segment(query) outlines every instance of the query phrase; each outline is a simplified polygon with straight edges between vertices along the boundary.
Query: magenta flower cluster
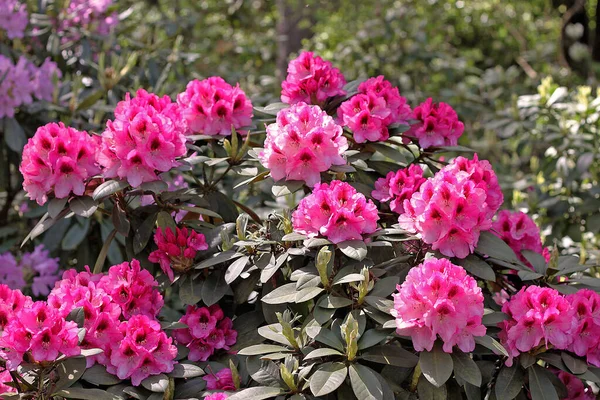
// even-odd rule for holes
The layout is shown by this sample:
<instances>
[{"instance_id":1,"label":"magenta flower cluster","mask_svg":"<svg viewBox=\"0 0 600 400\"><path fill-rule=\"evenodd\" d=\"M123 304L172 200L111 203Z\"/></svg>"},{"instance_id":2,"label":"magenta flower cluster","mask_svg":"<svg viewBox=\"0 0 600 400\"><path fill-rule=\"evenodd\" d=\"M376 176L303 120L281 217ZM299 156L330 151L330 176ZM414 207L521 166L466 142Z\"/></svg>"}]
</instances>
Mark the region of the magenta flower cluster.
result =
<instances>
[{"instance_id":1,"label":"magenta flower cluster","mask_svg":"<svg viewBox=\"0 0 600 400\"><path fill-rule=\"evenodd\" d=\"M137 259L117 265L112 266L106 275L92 274L88 270L78 273L74 270L66 271L49 296L48 303L64 316L76 308L82 307L84 316L85 337L81 344L84 349L99 348L104 352L88 358L88 368L96 362L106 367L108 372L116 375L121 379L131 379L133 385L138 386L143 379L149 376L172 371L177 351L171 340L161 328L156 318L164 303L163 299L157 289L158 284L147 270L142 270Z\"/></svg>"},{"instance_id":2,"label":"magenta flower cluster","mask_svg":"<svg viewBox=\"0 0 600 400\"><path fill-rule=\"evenodd\" d=\"M563 371L557 371L556 373L561 382L564 384L567 390L567 396L561 398L568 400L592 400L596 399L593 390L588 386L578 377L567 372Z\"/></svg>"},{"instance_id":3,"label":"magenta flower cluster","mask_svg":"<svg viewBox=\"0 0 600 400\"><path fill-rule=\"evenodd\" d=\"M56 64L47 58L42 65L38 67L22 56L18 60L16 64L10 59L0 54L0 77L2 77L2 83L0 86L0 118L5 117L13 117L17 108L22 106L31 104L34 99L48 101L52 101L52 98L57 80L62 77L62 75ZM0 22L2 18L0 15Z\"/></svg>"},{"instance_id":4,"label":"magenta flower cluster","mask_svg":"<svg viewBox=\"0 0 600 400\"><path fill-rule=\"evenodd\" d=\"M154 236L154 241L158 247L158 249L149 254L148 260L155 263L159 263L163 271L169 278L171 282L174 280L174 272L179 273L185 272L192 267L197 251L209 249L203 234L198 233L191 229L183 228L176 228L175 232L170 228L163 229L159 227Z\"/></svg>"},{"instance_id":5,"label":"magenta flower cluster","mask_svg":"<svg viewBox=\"0 0 600 400\"><path fill-rule=\"evenodd\" d=\"M56 281L59 279L59 269L58 258L53 258L49 256L49 251L45 249L43 245L37 245L33 252L25 252L18 261L14 255L8 252L0 255L0 265L2 265L2 269L0 269L0 284L4 284L13 289L18 289L22 290L29 285L34 296L45 296L49 294Z\"/></svg>"},{"instance_id":6,"label":"magenta flower cluster","mask_svg":"<svg viewBox=\"0 0 600 400\"><path fill-rule=\"evenodd\" d=\"M206 389L211 390L235 390L235 385L233 381L232 371L228 368L223 368L215 373L211 373L203 376L203 380L205 380L206 384ZM223 394L219 393L221 395L214 398L217 400L227 399L227 396L223 397Z\"/></svg>"},{"instance_id":7,"label":"magenta flower cluster","mask_svg":"<svg viewBox=\"0 0 600 400\"><path fill-rule=\"evenodd\" d=\"M512 366L513 358L523 352L527 352L543 345L547 348L551 346L557 349L568 349L573 340L572 333L572 326L574 322L574 311L567 299L556 290L549 288L543 288L536 286L529 286L523 288L502 306L502 312L508 315L509 319L498 323L502 330L498 335L502 343L509 353L509 358L505 363Z\"/></svg>"},{"instance_id":8,"label":"magenta flower cluster","mask_svg":"<svg viewBox=\"0 0 600 400\"><path fill-rule=\"evenodd\" d=\"M29 21L29 17L26 3L15 0L2 0L0 3L0 29L5 31L7 36L9 39L22 38L26 27Z\"/></svg>"},{"instance_id":9,"label":"magenta flower cluster","mask_svg":"<svg viewBox=\"0 0 600 400\"><path fill-rule=\"evenodd\" d=\"M108 10L113 4L113 0L70 0L67 7L63 9L59 17L57 29L63 38L63 42L68 40L75 41L81 39L81 32L84 30L94 35L101 36L107 36L119 22L118 12Z\"/></svg>"},{"instance_id":10,"label":"magenta flower cluster","mask_svg":"<svg viewBox=\"0 0 600 400\"><path fill-rule=\"evenodd\" d=\"M276 122L267 126L267 135L264 145L265 149L260 153L259 158L262 164L269 169L274 180L294 180L305 181L307 185L312 187L321 181L320 173L326 171L333 165L344 165L346 162L342 155L348 147L347 139L342 136L342 128L334 122L333 118L328 115L317 106L312 106L304 103L300 103L282 110L278 113Z\"/></svg>"},{"instance_id":11,"label":"magenta flower cluster","mask_svg":"<svg viewBox=\"0 0 600 400\"><path fill-rule=\"evenodd\" d=\"M426 179L423 175L423 169L417 164L413 164L408 167L401 169L395 172L391 171L387 174L385 178L379 178L375 183L375 190L372 191L372 197L384 203L390 202L390 210L400 215L404 213L404 200L410 200L413 194L418 191Z\"/></svg>"},{"instance_id":12,"label":"magenta flower cluster","mask_svg":"<svg viewBox=\"0 0 600 400\"><path fill-rule=\"evenodd\" d=\"M287 76L282 85L281 101L288 104L305 103L323 105L328 98L345 94L344 87L346 81L342 73L329 62L311 52L302 52L299 56L288 64Z\"/></svg>"},{"instance_id":13,"label":"magenta flower cluster","mask_svg":"<svg viewBox=\"0 0 600 400\"><path fill-rule=\"evenodd\" d=\"M106 178L119 178L127 180L132 187L139 187L142 183L160 180L158 175L180 165L176 158L182 156L186 153L186 125L178 105L167 96L159 97L140 88L133 99L128 93L125 100L118 103L114 113L115 119L107 122L107 126L102 135L102 143L98 161L104 169L103 173Z\"/></svg>"},{"instance_id":14,"label":"magenta flower cluster","mask_svg":"<svg viewBox=\"0 0 600 400\"><path fill-rule=\"evenodd\" d=\"M98 140L85 132L66 126L62 123L50 123L37 129L35 134L24 147L20 169L24 179L23 187L31 199L42 205L48 200L48 195L52 193L55 198L67 198L71 193L79 196L84 194L86 182L93 176L101 172L96 162L96 154L98 147Z\"/></svg>"},{"instance_id":15,"label":"magenta flower cluster","mask_svg":"<svg viewBox=\"0 0 600 400\"><path fill-rule=\"evenodd\" d=\"M544 254L539 228L531 218L526 214L522 212L512 212L507 210L503 210L498 213L497 218L493 223L492 228L493 233L507 243L523 263L530 264L520 251L527 250L532 251L541 255Z\"/></svg>"},{"instance_id":16,"label":"magenta flower cluster","mask_svg":"<svg viewBox=\"0 0 600 400\"><path fill-rule=\"evenodd\" d=\"M225 400L229 397L228 396L226 393L222 392L214 392L216 393L212 393L204 397L204 400Z\"/></svg>"},{"instance_id":17,"label":"magenta flower cluster","mask_svg":"<svg viewBox=\"0 0 600 400\"><path fill-rule=\"evenodd\" d=\"M389 137L388 127L392 124L397 123L407 124L412 112L404 97L399 94L398 88L394 87L381 75L361 83L358 88L359 93L342 103L337 112L341 124L348 127L352 131L354 139L357 143L363 143L367 141L386 141Z\"/></svg>"},{"instance_id":18,"label":"magenta flower cluster","mask_svg":"<svg viewBox=\"0 0 600 400\"><path fill-rule=\"evenodd\" d=\"M252 104L242 89L237 85L233 87L220 77L216 76L201 81L193 80L188 83L185 91L177 96L177 101L181 109L183 117L187 123L189 130L193 133L212 136L216 135L225 136L231 136L232 128L239 129L251 125L252 111ZM239 133L246 133L244 130Z\"/></svg>"},{"instance_id":19,"label":"magenta flower cluster","mask_svg":"<svg viewBox=\"0 0 600 400\"><path fill-rule=\"evenodd\" d=\"M227 350L236 343L237 333L233 328L233 324L231 319L225 316L219 305L213 305L209 307L199 307L191 305L187 307L185 315L179 320L188 326L188 328L178 329L173 331L173 337L181 344L185 346L189 349L188 359L192 361L205 361L218 350L222 349Z\"/></svg>"},{"instance_id":20,"label":"magenta flower cluster","mask_svg":"<svg viewBox=\"0 0 600 400\"><path fill-rule=\"evenodd\" d=\"M363 194L359 193L348 183L335 180L329 184L325 183L317 185L310 195L301 200L296 211L292 214L292 222L295 231L306 235L311 238L319 236L324 237L334 243L338 243L349 240L364 240L366 236L376 231L379 218L377 208L371 200L367 200Z\"/></svg>"},{"instance_id":21,"label":"magenta flower cluster","mask_svg":"<svg viewBox=\"0 0 600 400\"><path fill-rule=\"evenodd\" d=\"M480 232L490 229L492 225L492 218L502 203L503 195L494 172L488 161L481 160L475 155L473 161L460 156L422 184L418 192L414 193L410 200L404 200L404 212L399 218L400 227L418 235L425 243L431 244L434 249L449 257L465 258L469 254L473 252L479 240Z\"/></svg>"},{"instance_id":22,"label":"magenta flower cluster","mask_svg":"<svg viewBox=\"0 0 600 400\"><path fill-rule=\"evenodd\" d=\"M443 350L448 353L452 352L454 346L458 346L461 351L470 352L474 350L475 344L474 337L485 336L486 328L481 324L484 310L482 292L477 283L462 267L453 264L447 259L429 258L418 266L411 269L402 285L397 285L398 293L394 294L394 308L391 314L396 317L397 334L412 337L414 349L418 351L431 350L438 336L443 342Z\"/></svg>"},{"instance_id":23,"label":"magenta flower cluster","mask_svg":"<svg viewBox=\"0 0 600 400\"><path fill-rule=\"evenodd\" d=\"M453 108L444 102L436 103L430 98L414 109L413 116L418 122L410 127L412 128L406 133L406 137L411 137L416 138L421 148L426 149L430 147L455 146L458 144L458 138L464 133L464 124L459 120L457 115Z\"/></svg>"}]
</instances>

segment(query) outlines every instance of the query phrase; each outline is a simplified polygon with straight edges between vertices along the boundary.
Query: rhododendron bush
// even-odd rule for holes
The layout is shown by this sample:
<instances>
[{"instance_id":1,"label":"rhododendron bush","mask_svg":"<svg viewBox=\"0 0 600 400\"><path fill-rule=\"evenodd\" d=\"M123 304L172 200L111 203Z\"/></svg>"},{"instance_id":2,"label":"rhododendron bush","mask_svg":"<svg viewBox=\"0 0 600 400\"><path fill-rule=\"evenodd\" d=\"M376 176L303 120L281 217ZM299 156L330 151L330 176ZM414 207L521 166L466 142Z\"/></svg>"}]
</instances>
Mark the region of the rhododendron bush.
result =
<instances>
[{"instance_id":1,"label":"rhododendron bush","mask_svg":"<svg viewBox=\"0 0 600 400\"><path fill-rule=\"evenodd\" d=\"M240 85L217 77L190 80L173 97L139 87L123 96L109 112L92 114L104 124L97 132L81 124L47 122L39 125L24 147L19 165L26 196L47 210L23 241L22 247L45 240L62 224L99 224L104 231L91 265L59 262L40 244L31 252L17 250L0 255L0 373L2 398L147 399L396 399L484 398L583 399L596 397L600 380L600 297L595 260L566 254L544 239L534 216L506 201L495 166L458 141L466 128L452 106L428 97L413 105L386 76L351 81L329 61L305 51L290 63L281 91L281 102L255 107ZM111 15L101 6L83 17L84 22L105 15L97 27L101 33L115 25ZM123 253L117 263L114 248Z\"/></svg>"}]
</instances>

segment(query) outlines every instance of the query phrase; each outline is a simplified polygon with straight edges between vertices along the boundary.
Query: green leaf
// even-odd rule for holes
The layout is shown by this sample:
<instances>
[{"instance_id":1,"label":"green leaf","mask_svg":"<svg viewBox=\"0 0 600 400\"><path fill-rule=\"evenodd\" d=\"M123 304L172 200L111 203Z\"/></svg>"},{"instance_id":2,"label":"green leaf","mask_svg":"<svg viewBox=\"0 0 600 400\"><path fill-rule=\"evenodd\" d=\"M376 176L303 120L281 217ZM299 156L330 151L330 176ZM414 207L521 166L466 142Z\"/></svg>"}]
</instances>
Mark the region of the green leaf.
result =
<instances>
[{"instance_id":1,"label":"green leaf","mask_svg":"<svg viewBox=\"0 0 600 400\"><path fill-rule=\"evenodd\" d=\"M77 222L72 225L67 232L61 243L62 250L75 250L80 243L86 238L90 223L90 219L85 219L82 225Z\"/></svg>"},{"instance_id":2,"label":"green leaf","mask_svg":"<svg viewBox=\"0 0 600 400\"><path fill-rule=\"evenodd\" d=\"M346 283L356 282L363 281L365 277L361 274L354 273L350 273L350 274L345 275L338 278L336 277L333 282L332 285L336 285Z\"/></svg>"},{"instance_id":3,"label":"green leaf","mask_svg":"<svg viewBox=\"0 0 600 400\"><path fill-rule=\"evenodd\" d=\"M205 375L205 373L203 369L193 364L185 363L179 363L174 365L174 370L167 375L174 378L192 378L200 376Z\"/></svg>"},{"instance_id":4,"label":"green leaf","mask_svg":"<svg viewBox=\"0 0 600 400\"><path fill-rule=\"evenodd\" d=\"M74 387L76 388L72 388L61 390L55 393L55 395L70 399L93 400L121 400L117 396L103 390L97 389L88 389L80 388Z\"/></svg>"},{"instance_id":5,"label":"green leaf","mask_svg":"<svg viewBox=\"0 0 600 400\"><path fill-rule=\"evenodd\" d=\"M324 357L333 356L342 356L344 355L340 352L336 350L329 348L321 348L312 351L304 357L305 360L308 359Z\"/></svg>"},{"instance_id":6,"label":"green leaf","mask_svg":"<svg viewBox=\"0 0 600 400\"><path fill-rule=\"evenodd\" d=\"M543 368L537 365L534 365L528 369L529 383L529 387L532 400L559 400L557 392L548 375L549 372Z\"/></svg>"},{"instance_id":7,"label":"green leaf","mask_svg":"<svg viewBox=\"0 0 600 400\"><path fill-rule=\"evenodd\" d=\"M536 252L528 250L522 250L521 253L534 268L535 271L543 275L545 275L548 266L545 259L542 255Z\"/></svg>"},{"instance_id":8,"label":"green leaf","mask_svg":"<svg viewBox=\"0 0 600 400\"><path fill-rule=\"evenodd\" d=\"M363 350L374 346L378 344L389 336L389 331L383 331L375 329L369 329L361 336L358 342L358 349Z\"/></svg>"},{"instance_id":9,"label":"green leaf","mask_svg":"<svg viewBox=\"0 0 600 400\"><path fill-rule=\"evenodd\" d=\"M372 370L367 367L360 364L352 364L349 368L349 373L351 386L357 398L363 400L378 400L383 399L383 390L381 384Z\"/></svg>"},{"instance_id":10,"label":"green leaf","mask_svg":"<svg viewBox=\"0 0 600 400\"><path fill-rule=\"evenodd\" d=\"M430 382L437 387L441 387L450 377L453 371L453 361L451 356L443 351L440 343L436 343L431 351L423 351L420 353L419 364L423 374L427 379Z\"/></svg>"},{"instance_id":11,"label":"green leaf","mask_svg":"<svg viewBox=\"0 0 600 400\"><path fill-rule=\"evenodd\" d=\"M60 363L57 368L59 378L55 385L55 389L53 390L65 389L69 387L78 380L80 379L86 369L86 362L85 358L79 357L69 358Z\"/></svg>"},{"instance_id":12,"label":"green leaf","mask_svg":"<svg viewBox=\"0 0 600 400\"><path fill-rule=\"evenodd\" d=\"M307 239L307 236L299 233L293 232L292 233L284 235L281 240L284 241L302 241Z\"/></svg>"},{"instance_id":13,"label":"green leaf","mask_svg":"<svg viewBox=\"0 0 600 400\"><path fill-rule=\"evenodd\" d=\"M252 356L253 355L259 355L271 353L284 352L289 352L293 350L291 349L277 345L263 344L257 345L249 346L240 350L238 353L240 355Z\"/></svg>"},{"instance_id":14,"label":"green leaf","mask_svg":"<svg viewBox=\"0 0 600 400\"><path fill-rule=\"evenodd\" d=\"M369 293L370 296L383 297L387 297L393 293L396 289L396 287L399 282L399 278L396 276L389 276L384 278L377 280L373 288Z\"/></svg>"},{"instance_id":15,"label":"green leaf","mask_svg":"<svg viewBox=\"0 0 600 400\"><path fill-rule=\"evenodd\" d=\"M343 297L331 295L327 295L320 298L317 303L319 307L330 309L343 308L351 305L354 303L350 299Z\"/></svg>"},{"instance_id":16,"label":"green leaf","mask_svg":"<svg viewBox=\"0 0 600 400\"><path fill-rule=\"evenodd\" d=\"M475 342L491 350L498 355L503 355L507 357L509 356L507 351L501 344L491 337L486 335L481 337L474 337Z\"/></svg>"},{"instance_id":17,"label":"green leaf","mask_svg":"<svg viewBox=\"0 0 600 400\"><path fill-rule=\"evenodd\" d=\"M308 301L312 299L324 291L324 289L319 287L308 287L302 289L296 293L295 300L296 304L302 303Z\"/></svg>"},{"instance_id":18,"label":"green leaf","mask_svg":"<svg viewBox=\"0 0 600 400\"><path fill-rule=\"evenodd\" d=\"M347 241L337 244L337 246L340 250L344 254L348 257L354 259L358 261L362 261L366 257L367 253L367 247L363 241L355 240L350 240L352 241Z\"/></svg>"},{"instance_id":19,"label":"green leaf","mask_svg":"<svg viewBox=\"0 0 600 400\"><path fill-rule=\"evenodd\" d=\"M474 255L470 255L463 259L458 261L457 264L461 266L468 272L480 278L490 281L495 281L496 277L494 271L489 264L484 261L478 257Z\"/></svg>"},{"instance_id":20,"label":"green leaf","mask_svg":"<svg viewBox=\"0 0 600 400\"><path fill-rule=\"evenodd\" d=\"M150 376L143 380L142 379L141 385L145 388L153 392L159 393L163 393L167 390L169 383L169 378L164 374L157 374L159 375Z\"/></svg>"},{"instance_id":21,"label":"green leaf","mask_svg":"<svg viewBox=\"0 0 600 400\"><path fill-rule=\"evenodd\" d=\"M488 326L497 326L497 324L509 318L510 317L506 314L501 312L491 312L489 313L484 315L482 319L482 324Z\"/></svg>"},{"instance_id":22,"label":"green leaf","mask_svg":"<svg viewBox=\"0 0 600 400\"><path fill-rule=\"evenodd\" d=\"M564 352L561 352L561 357L564 363L569 370L574 374L581 374L585 373L588 369L587 363L579 358L574 357L568 353Z\"/></svg>"},{"instance_id":23,"label":"green leaf","mask_svg":"<svg viewBox=\"0 0 600 400\"><path fill-rule=\"evenodd\" d=\"M79 197L72 198L69 204L70 209L76 214L83 217L88 218L95 212L98 207L97 202L88 196L83 196Z\"/></svg>"},{"instance_id":24,"label":"green leaf","mask_svg":"<svg viewBox=\"0 0 600 400\"><path fill-rule=\"evenodd\" d=\"M336 349L340 351L344 351L343 345L339 338L329 329L321 328L319 332L314 339L319 342L327 345Z\"/></svg>"},{"instance_id":25,"label":"green leaf","mask_svg":"<svg viewBox=\"0 0 600 400\"><path fill-rule=\"evenodd\" d=\"M267 339L273 341L280 343L287 346L292 346L289 340L283 335L282 328L281 324L276 323L271 325L263 326L258 328L258 334Z\"/></svg>"},{"instance_id":26,"label":"green leaf","mask_svg":"<svg viewBox=\"0 0 600 400\"><path fill-rule=\"evenodd\" d=\"M262 385L271 386L280 386L280 371L278 366L273 361L267 360L262 360L257 356L249 356L246 360L246 366L248 373L252 378L255 381Z\"/></svg>"},{"instance_id":27,"label":"green leaf","mask_svg":"<svg viewBox=\"0 0 600 400\"><path fill-rule=\"evenodd\" d=\"M206 306L210 306L217 303L227 292L229 288L223 277L224 271L220 270L214 272L207 277L202 286L201 291L202 300Z\"/></svg>"},{"instance_id":28,"label":"green leaf","mask_svg":"<svg viewBox=\"0 0 600 400\"><path fill-rule=\"evenodd\" d=\"M104 386L116 385L122 381L118 377L107 372L105 367L99 364L95 364L90 368L86 370L82 377L82 379L86 381L95 385L106 385Z\"/></svg>"},{"instance_id":29,"label":"green leaf","mask_svg":"<svg viewBox=\"0 0 600 400\"><path fill-rule=\"evenodd\" d=\"M156 219L157 226L163 229L164 230L169 229L173 232L176 232L177 226L177 225L173 219L173 218L168 212L164 211L160 211L157 216L157 221Z\"/></svg>"},{"instance_id":30,"label":"green leaf","mask_svg":"<svg viewBox=\"0 0 600 400\"><path fill-rule=\"evenodd\" d=\"M244 256L244 253L238 253L234 251L224 251L226 252L219 253L193 266L194 269L202 269L206 268L228 261Z\"/></svg>"},{"instance_id":31,"label":"green leaf","mask_svg":"<svg viewBox=\"0 0 600 400\"><path fill-rule=\"evenodd\" d=\"M419 400L447 400L448 396L447 389L445 385L438 388L430 383L423 375L419 379L417 386L417 391L419 395Z\"/></svg>"},{"instance_id":32,"label":"green leaf","mask_svg":"<svg viewBox=\"0 0 600 400\"><path fill-rule=\"evenodd\" d=\"M295 302L296 296L296 283L288 283L277 288L270 292L262 298L262 302L269 304L276 304L291 303Z\"/></svg>"},{"instance_id":33,"label":"green leaf","mask_svg":"<svg viewBox=\"0 0 600 400\"><path fill-rule=\"evenodd\" d=\"M237 279L242 272L244 268L247 264L250 258L247 256L243 256L231 263L227 270L225 274L225 281L228 285Z\"/></svg>"},{"instance_id":34,"label":"green leaf","mask_svg":"<svg viewBox=\"0 0 600 400\"><path fill-rule=\"evenodd\" d=\"M240 391L227 398L229 400L262 400L270 398L275 397L282 393L282 389L275 387L252 387Z\"/></svg>"},{"instance_id":35,"label":"green leaf","mask_svg":"<svg viewBox=\"0 0 600 400\"><path fill-rule=\"evenodd\" d=\"M469 354L466 354L460 351L455 350L452 354L452 357L454 365L454 371L457 376L467 382L475 386L480 387L482 382L482 375L480 370L476 363L472 359Z\"/></svg>"},{"instance_id":36,"label":"green leaf","mask_svg":"<svg viewBox=\"0 0 600 400\"><path fill-rule=\"evenodd\" d=\"M23 148L27 142L27 138L25 132L21 126L14 118L4 117L4 129L3 127L5 141L8 147L15 152L20 153L22 152Z\"/></svg>"},{"instance_id":37,"label":"green leaf","mask_svg":"<svg viewBox=\"0 0 600 400\"><path fill-rule=\"evenodd\" d=\"M92 198L95 200L99 200L109 196L128 187L130 185L126 181L114 180L108 180L97 187L92 194Z\"/></svg>"},{"instance_id":38,"label":"green leaf","mask_svg":"<svg viewBox=\"0 0 600 400\"><path fill-rule=\"evenodd\" d=\"M136 255L140 253L146 246L149 240L153 233L154 229L154 225L157 217L157 213L153 213L146 218L141 225L137 227L134 231L133 244L133 250Z\"/></svg>"},{"instance_id":39,"label":"green leaf","mask_svg":"<svg viewBox=\"0 0 600 400\"><path fill-rule=\"evenodd\" d=\"M412 368L418 364L419 358L415 355L399 346L390 344L391 345L382 345L371 348L362 354L360 358L372 362L406 368Z\"/></svg>"},{"instance_id":40,"label":"green leaf","mask_svg":"<svg viewBox=\"0 0 600 400\"><path fill-rule=\"evenodd\" d=\"M202 299L202 295L201 291L204 282L198 278L194 279L189 275L186 279L182 280L180 286L179 295L181 300L183 304L188 305L193 305L197 303Z\"/></svg>"},{"instance_id":41,"label":"green leaf","mask_svg":"<svg viewBox=\"0 0 600 400\"><path fill-rule=\"evenodd\" d=\"M283 196L288 195L297 191L304 186L304 181L285 181L285 182L274 184L272 187L272 192L275 197L279 197Z\"/></svg>"},{"instance_id":42,"label":"green leaf","mask_svg":"<svg viewBox=\"0 0 600 400\"><path fill-rule=\"evenodd\" d=\"M477 247L475 250L480 254L488 256L512 263L520 263L515 253L504 241L489 231L481 232Z\"/></svg>"},{"instance_id":43,"label":"green leaf","mask_svg":"<svg viewBox=\"0 0 600 400\"><path fill-rule=\"evenodd\" d=\"M343 363L337 362L331 362L321 365L319 369L312 374L310 378L310 389L314 396L318 397L323 396L336 390L344 381L348 373L348 368Z\"/></svg>"},{"instance_id":44,"label":"green leaf","mask_svg":"<svg viewBox=\"0 0 600 400\"><path fill-rule=\"evenodd\" d=\"M48 202L48 213L51 219L52 218L56 218L65 207L66 204L68 200L68 198L58 199L59 198L54 198Z\"/></svg>"}]
</instances>

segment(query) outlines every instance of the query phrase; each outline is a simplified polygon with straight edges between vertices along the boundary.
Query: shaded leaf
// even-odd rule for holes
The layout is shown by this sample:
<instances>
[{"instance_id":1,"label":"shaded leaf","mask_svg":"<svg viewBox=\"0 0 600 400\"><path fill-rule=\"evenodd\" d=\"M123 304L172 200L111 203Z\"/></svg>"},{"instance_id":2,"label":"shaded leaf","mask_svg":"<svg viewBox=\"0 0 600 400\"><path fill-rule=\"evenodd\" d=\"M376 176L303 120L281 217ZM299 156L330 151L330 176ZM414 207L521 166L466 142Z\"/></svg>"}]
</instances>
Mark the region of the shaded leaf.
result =
<instances>
[{"instance_id":1,"label":"shaded leaf","mask_svg":"<svg viewBox=\"0 0 600 400\"><path fill-rule=\"evenodd\" d=\"M475 386L480 387L482 382L482 375L476 363L472 359L469 354L466 354L460 351L455 350L452 354L453 364L454 362L454 371L457 376L467 382Z\"/></svg>"},{"instance_id":2,"label":"shaded leaf","mask_svg":"<svg viewBox=\"0 0 600 400\"><path fill-rule=\"evenodd\" d=\"M534 365L528 369L529 383L529 387L532 400L559 400L558 394L552 382L547 375L549 372L543 368L537 365Z\"/></svg>"},{"instance_id":3,"label":"shaded leaf","mask_svg":"<svg viewBox=\"0 0 600 400\"><path fill-rule=\"evenodd\" d=\"M441 387L450 377L452 375L453 367L453 361L451 355L442 351L442 346L438 343L436 343L431 351L423 351L420 353L419 362L423 375L427 378L427 380L437 387Z\"/></svg>"},{"instance_id":4,"label":"shaded leaf","mask_svg":"<svg viewBox=\"0 0 600 400\"><path fill-rule=\"evenodd\" d=\"M383 390L381 384L372 370L367 367L360 364L351 364L348 370L350 378L351 386L357 398L363 400L379 400L383 398Z\"/></svg>"},{"instance_id":5,"label":"shaded leaf","mask_svg":"<svg viewBox=\"0 0 600 400\"><path fill-rule=\"evenodd\" d=\"M333 363L329 362L322 365L310 376L310 389L314 396L323 396L336 390L344 381L348 373L348 368L343 363L337 362Z\"/></svg>"}]
</instances>

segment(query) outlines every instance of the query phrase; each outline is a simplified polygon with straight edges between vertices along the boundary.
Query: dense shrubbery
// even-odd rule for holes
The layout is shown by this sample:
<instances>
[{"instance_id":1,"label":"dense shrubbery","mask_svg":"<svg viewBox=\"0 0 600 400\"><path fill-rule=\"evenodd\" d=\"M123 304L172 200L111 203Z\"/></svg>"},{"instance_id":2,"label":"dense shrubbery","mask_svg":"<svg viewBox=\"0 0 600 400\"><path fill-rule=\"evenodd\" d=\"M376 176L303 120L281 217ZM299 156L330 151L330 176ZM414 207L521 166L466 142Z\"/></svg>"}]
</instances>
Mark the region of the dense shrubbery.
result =
<instances>
[{"instance_id":1,"label":"dense shrubbery","mask_svg":"<svg viewBox=\"0 0 600 400\"><path fill-rule=\"evenodd\" d=\"M421 93L440 86L436 78L409 92L389 81L395 65L374 60L366 50L359 63L337 54L334 63L306 51L290 62L278 101L255 107L247 93L259 91L247 76L248 88L216 76L196 79L187 69L193 56L181 51L184 37L158 34L167 22L122 9L109 2L70 2L66 9L53 2L24 6L9 0L0 14L15 14L12 25L0 25L4 71L2 83L3 180L6 196L1 216L0 327L0 393L2 398L45 399L309 399L562 398L593 399L600 383L600 295L598 289L598 101L588 86L569 91L548 78L538 87L539 94L511 100L506 95L488 97L510 108L465 121L469 103L448 104L440 100L459 100L462 96ZM468 143L478 125L495 132L498 150L477 143L478 155ZM358 50L373 39L372 51L381 56L387 49L378 29L349 43ZM341 31L310 39L316 49L330 39L343 49L351 36ZM512 6L472 7L469 3L464 15L482 17L495 11L514 13ZM383 28L399 30L393 8ZM466 82L488 94L486 85L462 75ZM476 53L473 66L491 67ZM422 60L412 63L416 83ZM378 74L350 82L349 75ZM489 45L495 47L504 33L500 30ZM257 97L262 104L273 96L262 92ZM497 64L517 55L499 54ZM153 23L135 28L145 18ZM424 12L417 5L410 15Z\"/></svg>"}]
</instances>

